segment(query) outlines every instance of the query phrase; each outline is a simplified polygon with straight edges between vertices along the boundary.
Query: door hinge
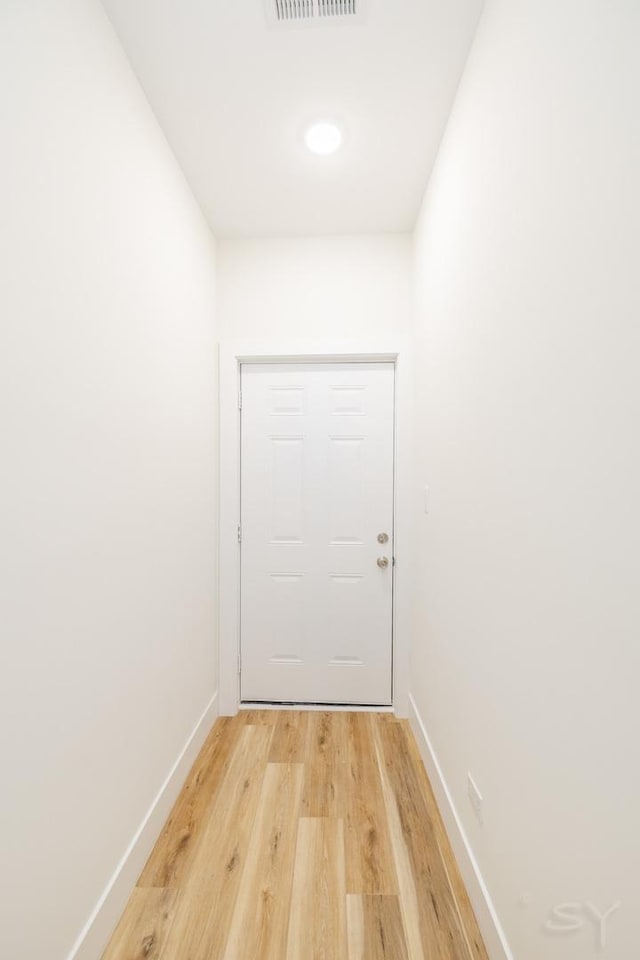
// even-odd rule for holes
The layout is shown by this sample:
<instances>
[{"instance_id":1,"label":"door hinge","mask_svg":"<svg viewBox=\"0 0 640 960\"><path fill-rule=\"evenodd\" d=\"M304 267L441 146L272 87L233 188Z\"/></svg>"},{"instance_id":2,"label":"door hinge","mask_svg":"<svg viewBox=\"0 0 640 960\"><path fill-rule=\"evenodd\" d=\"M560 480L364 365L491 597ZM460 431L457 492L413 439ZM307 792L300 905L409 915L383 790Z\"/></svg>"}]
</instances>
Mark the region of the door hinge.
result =
<instances>
[{"instance_id":1,"label":"door hinge","mask_svg":"<svg viewBox=\"0 0 640 960\"><path fill-rule=\"evenodd\" d=\"M242 391L238 391L238 409L242 411Z\"/></svg>"},{"instance_id":2,"label":"door hinge","mask_svg":"<svg viewBox=\"0 0 640 960\"><path fill-rule=\"evenodd\" d=\"M241 525L239 522L237 525L237 535L238 543L242 543L242 534Z\"/></svg>"}]
</instances>

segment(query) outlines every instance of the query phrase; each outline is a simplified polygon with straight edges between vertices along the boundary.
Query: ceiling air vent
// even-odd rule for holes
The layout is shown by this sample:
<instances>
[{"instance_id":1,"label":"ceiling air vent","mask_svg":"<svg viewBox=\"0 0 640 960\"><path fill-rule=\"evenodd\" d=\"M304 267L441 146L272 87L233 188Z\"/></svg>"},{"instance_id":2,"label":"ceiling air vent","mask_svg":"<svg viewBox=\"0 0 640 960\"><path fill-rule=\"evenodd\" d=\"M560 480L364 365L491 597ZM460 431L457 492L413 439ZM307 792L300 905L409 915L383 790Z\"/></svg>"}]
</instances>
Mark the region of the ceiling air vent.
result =
<instances>
[{"instance_id":1,"label":"ceiling air vent","mask_svg":"<svg viewBox=\"0 0 640 960\"><path fill-rule=\"evenodd\" d=\"M363 7L366 0L265 0L270 22L280 25L319 26L323 24L350 23L358 22L362 19Z\"/></svg>"},{"instance_id":2,"label":"ceiling air vent","mask_svg":"<svg viewBox=\"0 0 640 960\"><path fill-rule=\"evenodd\" d=\"M356 7L356 0L316 0L317 12L319 17L348 16L355 16L357 12Z\"/></svg>"}]
</instances>

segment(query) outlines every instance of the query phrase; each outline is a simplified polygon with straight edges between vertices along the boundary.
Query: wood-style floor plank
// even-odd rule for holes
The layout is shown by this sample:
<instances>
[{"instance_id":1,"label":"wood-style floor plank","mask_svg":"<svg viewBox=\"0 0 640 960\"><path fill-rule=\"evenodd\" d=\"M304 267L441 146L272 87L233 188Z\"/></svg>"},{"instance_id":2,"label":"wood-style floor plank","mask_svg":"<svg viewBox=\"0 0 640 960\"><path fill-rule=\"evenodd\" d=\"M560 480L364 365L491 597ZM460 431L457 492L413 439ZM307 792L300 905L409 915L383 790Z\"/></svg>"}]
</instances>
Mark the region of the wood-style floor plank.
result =
<instances>
[{"instance_id":1,"label":"wood-style floor plank","mask_svg":"<svg viewBox=\"0 0 640 960\"><path fill-rule=\"evenodd\" d=\"M429 807L436 835L438 849L457 910L460 926L467 941L470 954L475 960L486 960L486 950L480 930L449 841L433 790L422 761L417 744L409 726L404 722L409 752L414 765L419 782L419 787Z\"/></svg>"},{"instance_id":2,"label":"wood-style floor plank","mask_svg":"<svg viewBox=\"0 0 640 960\"><path fill-rule=\"evenodd\" d=\"M348 731L346 715L323 711L324 712L309 712L307 740L307 751L305 769L305 781L302 804L302 816L307 817L326 817L340 820L346 817L346 794L348 771L347 767L348 755Z\"/></svg>"},{"instance_id":3,"label":"wood-style floor plank","mask_svg":"<svg viewBox=\"0 0 640 960\"><path fill-rule=\"evenodd\" d=\"M343 821L324 818L302 818L299 822L287 945L286 960L348 960L346 916L346 901Z\"/></svg>"},{"instance_id":4,"label":"wood-style floor plank","mask_svg":"<svg viewBox=\"0 0 640 960\"><path fill-rule=\"evenodd\" d=\"M347 894L398 894L397 876L391 848L386 811L376 753L370 714L355 712L347 715L347 739L348 759L345 788L346 806L345 837Z\"/></svg>"},{"instance_id":5,"label":"wood-style floor plank","mask_svg":"<svg viewBox=\"0 0 640 960\"><path fill-rule=\"evenodd\" d=\"M131 895L123 915L101 960L160 960L169 927L173 919L172 909L177 895L175 890L155 888L136 888Z\"/></svg>"},{"instance_id":6,"label":"wood-style floor plank","mask_svg":"<svg viewBox=\"0 0 640 960\"><path fill-rule=\"evenodd\" d=\"M422 790L408 736L408 727L401 725L377 725L377 733L381 747L381 757L384 773L388 780L399 819L401 836L395 835L396 844L404 844L415 888L421 941L424 954L430 960L470 960L469 943L460 923L460 917L438 847L432 811Z\"/></svg>"},{"instance_id":7,"label":"wood-style floor plank","mask_svg":"<svg viewBox=\"0 0 640 960\"><path fill-rule=\"evenodd\" d=\"M279 711L255 709L250 709L246 710L241 710L235 719L235 723L249 725L258 725L275 726L277 722Z\"/></svg>"},{"instance_id":8,"label":"wood-style floor plank","mask_svg":"<svg viewBox=\"0 0 640 960\"><path fill-rule=\"evenodd\" d=\"M388 714L251 710L217 723L199 755L102 960L487 960L487 954L409 725Z\"/></svg>"},{"instance_id":9,"label":"wood-style floor plank","mask_svg":"<svg viewBox=\"0 0 640 960\"><path fill-rule=\"evenodd\" d=\"M343 762L332 763L325 758L316 758L308 761L305 765L305 778L302 802L302 815L306 817L321 818L343 819L346 814L346 788L348 771L347 764Z\"/></svg>"},{"instance_id":10,"label":"wood-style floor plank","mask_svg":"<svg viewBox=\"0 0 640 960\"><path fill-rule=\"evenodd\" d=\"M238 739L232 759L216 797L192 861L191 868L176 904L176 913L163 953L163 960L219 960L223 955L244 867L248 858L249 844L262 786L273 728L266 725L253 725L244 727Z\"/></svg>"},{"instance_id":11,"label":"wood-style floor plank","mask_svg":"<svg viewBox=\"0 0 640 960\"><path fill-rule=\"evenodd\" d=\"M269 763L303 763L307 757L308 746L307 742L310 712L278 711L269 758Z\"/></svg>"},{"instance_id":12,"label":"wood-style floor plank","mask_svg":"<svg viewBox=\"0 0 640 960\"><path fill-rule=\"evenodd\" d=\"M268 764L264 779L258 808L224 955L224 960L271 960L285 955L287 940L291 893L303 778L303 764Z\"/></svg>"},{"instance_id":13,"label":"wood-style floor plank","mask_svg":"<svg viewBox=\"0 0 640 960\"><path fill-rule=\"evenodd\" d=\"M311 711L309 715L309 759L336 763L348 760L348 713L325 711Z\"/></svg>"},{"instance_id":14,"label":"wood-style floor plank","mask_svg":"<svg viewBox=\"0 0 640 960\"><path fill-rule=\"evenodd\" d=\"M401 912L398 897L394 896L366 895L347 895L348 954L349 960L408 960L408 956Z\"/></svg>"},{"instance_id":15,"label":"wood-style floor plank","mask_svg":"<svg viewBox=\"0 0 640 960\"><path fill-rule=\"evenodd\" d=\"M178 887L187 869L192 853L205 820L205 814L222 780L237 738L238 726L231 723L230 718L219 718L202 748L166 824L138 881L138 887Z\"/></svg>"},{"instance_id":16,"label":"wood-style floor plank","mask_svg":"<svg viewBox=\"0 0 640 960\"><path fill-rule=\"evenodd\" d=\"M398 881L401 909L409 960L430 960L423 950L420 923L420 912L417 889L405 840L396 800L384 763L378 727L374 731L378 759L392 848Z\"/></svg>"}]
</instances>

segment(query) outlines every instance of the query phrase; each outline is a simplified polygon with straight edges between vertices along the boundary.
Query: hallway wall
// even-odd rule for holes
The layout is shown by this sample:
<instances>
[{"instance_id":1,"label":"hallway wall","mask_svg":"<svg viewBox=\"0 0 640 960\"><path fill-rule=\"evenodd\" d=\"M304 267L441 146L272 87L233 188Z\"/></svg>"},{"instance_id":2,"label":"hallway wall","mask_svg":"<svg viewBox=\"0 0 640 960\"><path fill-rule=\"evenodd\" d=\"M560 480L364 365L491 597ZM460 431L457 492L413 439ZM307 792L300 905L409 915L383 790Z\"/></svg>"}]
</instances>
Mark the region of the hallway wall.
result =
<instances>
[{"instance_id":1,"label":"hallway wall","mask_svg":"<svg viewBox=\"0 0 640 960\"><path fill-rule=\"evenodd\" d=\"M384 235L242 240L221 241L218 250L219 327L221 340L263 339L308 340L359 340L364 343L391 335L407 336L410 325L410 299L411 239L405 235Z\"/></svg>"},{"instance_id":2,"label":"hallway wall","mask_svg":"<svg viewBox=\"0 0 640 960\"><path fill-rule=\"evenodd\" d=\"M92 0L8 0L0 5L0 361L2 666L0 670L2 869L0 903L0 956L17 960L62 960L67 956L215 691L216 404L214 242L99 4ZM83 956L99 956L98 941Z\"/></svg>"},{"instance_id":3,"label":"hallway wall","mask_svg":"<svg viewBox=\"0 0 640 960\"><path fill-rule=\"evenodd\" d=\"M419 543L411 690L467 836L517 960L585 960L597 956L626 960L637 954L640 775L638 756L640 648L639 509L640 338L639 189L640 5L631 0L488 0L428 191L416 233L416 431L419 479L414 512ZM479 824L467 796L468 770L484 795L483 825ZM429 485L429 514L423 513L423 484ZM569 902L564 920L551 911ZM614 908L602 928L597 917Z\"/></svg>"}]
</instances>

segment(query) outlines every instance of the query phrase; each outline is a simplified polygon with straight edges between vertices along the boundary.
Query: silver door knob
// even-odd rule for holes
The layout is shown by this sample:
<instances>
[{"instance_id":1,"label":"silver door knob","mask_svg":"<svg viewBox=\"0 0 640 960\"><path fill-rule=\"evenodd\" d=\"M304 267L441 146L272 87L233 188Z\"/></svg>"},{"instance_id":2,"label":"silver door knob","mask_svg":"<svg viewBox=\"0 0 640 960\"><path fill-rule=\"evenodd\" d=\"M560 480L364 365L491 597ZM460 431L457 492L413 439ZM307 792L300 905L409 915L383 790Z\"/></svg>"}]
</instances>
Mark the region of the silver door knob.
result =
<instances>
[{"instance_id":1,"label":"silver door knob","mask_svg":"<svg viewBox=\"0 0 640 960\"><path fill-rule=\"evenodd\" d=\"M377 540L380 544L384 544L387 543L389 538L387 533L382 532L377 535Z\"/></svg>"},{"instance_id":2,"label":"silver door knob","mask_svg":"<svg viewBox=\"0 0 640 960\"><path fill-rule=\"evenodd\" d=\"M389 559L385 556L377 558L377 565L382 569L386 568L389 564Z\"/></svg>"}]
</instances>

